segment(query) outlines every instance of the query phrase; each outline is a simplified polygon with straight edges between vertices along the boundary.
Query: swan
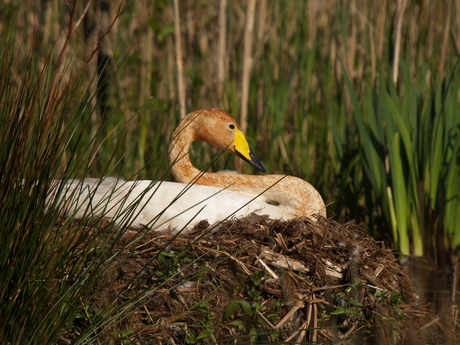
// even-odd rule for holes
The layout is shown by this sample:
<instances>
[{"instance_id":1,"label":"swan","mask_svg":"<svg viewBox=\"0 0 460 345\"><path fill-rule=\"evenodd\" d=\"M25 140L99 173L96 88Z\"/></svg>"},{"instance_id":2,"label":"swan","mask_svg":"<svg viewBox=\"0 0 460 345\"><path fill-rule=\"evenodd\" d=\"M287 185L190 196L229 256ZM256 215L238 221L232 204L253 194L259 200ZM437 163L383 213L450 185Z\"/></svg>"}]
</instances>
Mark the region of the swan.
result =
<instances>
[{"instance_id":1,"label":"swan","mask_svg":"<svg viewBox=\"0 0 460 345\"><path fill-rule=\"evenodd\" d=\"M202 172L191 163L189 155L190 146L193 141L200 140L233 153L263 172L265 168L253 154L243 133L231 115L219 109L212 108L193 112L182 119L172 134L168 148L171 171L177 182L152 181L148 180L132 181L124 181L111 177L99 179L70 180L64 183L56 181L54 195L58 195L66 212L78 220L88 214L113 218L116 223L121 223L133 228L146 226L155 230L188 233L200 220L207 220L211 225L231 217L240 217L252 213L265 214L274 219L288 219L300 216L326 215L324 202L316 189L307 182L296 177L279 175L267 175L257 176L226 172L214 173Z\"/></svg>"}]
</instances>

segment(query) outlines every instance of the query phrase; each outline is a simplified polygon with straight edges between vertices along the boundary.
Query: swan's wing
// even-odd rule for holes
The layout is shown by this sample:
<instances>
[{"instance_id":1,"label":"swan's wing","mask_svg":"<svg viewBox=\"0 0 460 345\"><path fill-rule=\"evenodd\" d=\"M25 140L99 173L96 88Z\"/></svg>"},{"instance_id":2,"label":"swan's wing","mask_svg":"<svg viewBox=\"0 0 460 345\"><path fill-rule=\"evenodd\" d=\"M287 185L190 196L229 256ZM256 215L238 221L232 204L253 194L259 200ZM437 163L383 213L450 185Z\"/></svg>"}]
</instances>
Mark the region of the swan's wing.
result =
<instances>
[{"instance_id":1,"label":"swan's wing","mask_svg":"<svg viewBox=\"0 0 460 345\"><path fill-rule=\"evenodd\" d=\"M254 212L268 215L272 218L290 218L279 208L237 193L215 187L167 182L147 181L120 181L112 179L86 179L82 181L73 180L68 182L65 195L67 210L69 214L77 219L89 214L114 218L117 223L125 222L133 227L148 226L163 230L169 228L175 228L179 230L183 228L190 229L200 221L205 220L212 224L223 220L233 215L237 217L244 216Z\"/></svg>"},{"instance_id":2,"label":"swan's wing","mask_svg":"<svg viewBox=\"0 0 460 345\"><path fill-rule=\"evenodd\" d=\"M245 216L254 212L260 214L266 214L273 218L284 218L282 211L276 207L257 200L239 194L234 192L215 187L198 185L188 186L184 184L174 183L169 182L165 185L160 187L150 203L149 206L144 209L144 213L148 213L151 204L159 197L163 200L169 200L167 195L163 195L163 191L168 194L173 189L176 194L183 193L180 197L172 200L170 206L166 209L157 223L164 222L169 222L169 226L181 229L188 225L188 229L192 227L202 220L206 220L211 224L225 220L232 216L239 217ZM147 214L147 219L151 219L151 214ZM184 193L184 186L188 187Z\"/></svg>"}]
</instances>

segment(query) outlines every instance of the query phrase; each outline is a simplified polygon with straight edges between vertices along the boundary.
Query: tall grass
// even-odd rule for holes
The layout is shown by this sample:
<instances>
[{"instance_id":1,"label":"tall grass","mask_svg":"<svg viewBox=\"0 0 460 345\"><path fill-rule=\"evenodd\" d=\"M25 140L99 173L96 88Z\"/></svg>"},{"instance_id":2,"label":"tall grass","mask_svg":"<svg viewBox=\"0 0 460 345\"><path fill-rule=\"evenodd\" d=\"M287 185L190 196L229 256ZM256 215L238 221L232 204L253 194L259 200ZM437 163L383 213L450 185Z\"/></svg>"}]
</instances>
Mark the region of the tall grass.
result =
<instances>
[{"instance_id":1,"label":"tall grass","mask_svg":"<svg viewBox=\"0 0 460 345\"><path fill-rule=\"evenodd\" d=\"M13 24L4 39L0 56L0 177L0 225L2 229L0 236L0 300L0 342L7 344L57 344L66 332L73 332L74 344L86 344L98 339L102 341L121 337L111 333L117 324L138 307L140 299L148 300L154 289L133 294L130 289L138 289L140 282L137 277L115 297L123 298L125 302L114 306L110 300L104 305L91 305L92 299L112 278L114 272L121 263L122 247L115 248L132 216L127 215L118 227L113 222L104 227L100 218L85 217L78 223L64 215L65 203L59 196L66 192L66 182L71 178L89 173L99 151L107 148L98 139L106 131L102 125L96 131L96 138L85 143L82 139L86 134L92 111L91 103L96 93L97 78L87 85L82 80L82 75L68 78L68 66L53 63L51 47L33 40L24 56L22 37L17 36ZM105 138L112 150L110 163L102 171L110 173L115 165L119 170L122 163L117 152L117 136ZM121 133L126 130L126 124L121 123L117 128ZM67 52L64 44L61 53Z\"/></svg>"},{"instance_id":2,"label":"tall grass","mask_svg":"<svg viewBox=\"0 0 460 345\"><path fill-rule=\"evenodd\" d=\"M98 104L92 102L98 93L99 81L95 76L89 83L84 80L85 61L78 73L70 76L69 61L63 64L53 61L53 47L38 41L32 41L26 56L17 57L23 43L12 25L0 53L0 162L0 205L1 246L0 255L0 342L7 344L54 344L65 341L66 336L71 338L73 344L106 343L117 343L129 340L131 332L119 332L119 324L145 304L183 283L183 279L193 280L209 267L195 270L190 274L184 273L195 260L180 252L171 261L180 260L180 268L164 259L154 256L142 267L138 275L120 283L121 289L113 296L107 296L106 301L94 300L107 285L112 283L118 269L129 256L125 255L149 232L141 231L123 245L120 241L136 213L139 200L125 206L126 211L117 217L118 221L103 221L104 214L92 215L90 207L80 221L72 220L72 213L66 214L68 200L62 197L68 192L68 180L90 174L96 164L101 174L108 175L127 168L131 151L125 149L124 137L128 131L129 121L123 121L108 129L110 121L101 122L94 131L94 136L89 138L87 133ZM70 12L69 28L79 12ZM68 45L64 44L57 56L65 56ZM149 280L159 281L152 286L145 283ZM73 33L66 36L70 42ZM131 133L133 143L137 136ZM158 264L152 269L154 260Z\"/></svg>"},{"instance_id":3,"label":"tall grass","mask_svg":"<svg viewBox=\"0 0 460 345\"><path fill-rule=\"evenodd\" d=\"M52 83L53 77L62 79L63 73L53 68L49 50L37 50L45 60L39 58L34 46L30 45L25 60L17 59L23 53L20 41L13 30L8 33L1 54L0 109L1 175L0 194L1 201L0 220L2 229L0 242L2 246L0 257L1 272L0 297L2 301L0 339L5 343L17 344L34 343L50 344L56 342L64 331L70 327L79 314L81 306L91 295L100 283L97 275L89 274L107 262L107 253L99 249L103 240L93 235L84 225L77 226L70 220L63 220L60 207L47 197L53 189L63 189L63 184L53 184L54 177L61 177L64 181L75 173L75 167L82 164L79 157L73 156L70 141L72 135L82 135L74 132L88 101L83 97L77 101L83 110L73 109L74 103L70 96L76 92L75 84L59 97L52 93L54 87L66 87L62 82ZM13 74L19 69L23 70L21 76ZM74 165L65 163L73 160Z\"/></svg>"},{"instance_id":4,"label":"tall grass","mask_svg":"<svg viewBox=\"0 0 460 345\"><path fill-rule=\"evenodd\" d=\"M249 85L248 122L249 137L258 144L256 152L267 158L265 162L271 172L288 172L300 166L294 173L311 181L319 187L328 200L336 200L336 187L332 182L334 172L327 165L340 163L326 158L330 143L327 109L331 107L336 111L344 103L341 61L359 95L377 76L381 65L386 71L392 68L393 24L397 9L394 2L362 2L332 1L325 4L321 2L288 2L284 5L259 0L256 6L251 76ZM144 159L158 154L165 145L171 132L179 118L179 95L176 80L173 3L168 2L148 3L133 1L126 5L124 13L103 42L102 52L105 58L90 67L109 62L112 68L104 73L110 78L106 91L96 95L102 105L96 108L90 126L96 126L103 119L116 123L147 103L129 129L135 132L145 123L137 152L133 158L132 171L144 166ZM180 1L179 11L187 111L214 106L221 107L239 117L241 109L246 1L233 1L228 4L226 13L227 37L221 38L219 26L219 6L211 2ZM459 24L457 17L447 15L449 8L442 3L431 1L419 3L409 1L402 22L402 53L410 57L411 72L416 73L426 61L436 82L442 78L455 53L455 40L444 42L446 17L454 33ZM96 3L89 10L81 31L76 32L72 46L76 58L68 66L77 69L77 60L86 58L99 32L107 27L106 21L116 15L118 3L103 8ZM47 3L41 10L47 14L36 24L48 34L42 38L49 40L59 36L58 27L64 23L65 5L55 0ZM33 6L22 6L20 10L19 32L29 25L26 21ZM198 147L196 153L197 163L205 165L209 162L207 148ZM221 169L234 163L229 158L227 162L217 161L215 169ZM145 178L157 170L154 162L144 173ZM352 114L346 113L347 122L352 122ZM246 172L252 172L251 167L244 167ZM454 4L452 12L459 10Z\"/></svg>"},{"instance_id":5,"label":"tall grass","mask_svg":"<svg viewBox=\"0 0 460 345\"><path fill-rule=\"evenodd\" d=\"M360 183L360 144L355 137L363 133L354 126L356 105L351 103L348 91L352 87L359 103L380 94L376 91L369 93L369 86L387 85L401 67L396 88L400 97L406 97L403 92L408 74L430 94L452 77L452 88L457 84L457 75L451 72L455 62L460 21L454 14L460 10L456 2L442 3L427 0L423 2L408 1L404 12L392 2L362 2L332 1L327 3L315 2L288 2L284 5L263 1L256 3L253 47L251 57L244 57L244 35L246 28L246 2L235 1L222 5L226 10L224 19L219 6L206 2L181 1L179 8L181 47L175 47L173 4L168 2L148 3L137 1L129 2L123 8L124 12L103 41L98 43L98 31L107 29L119 11L118 4L90 6L81 30L75 32L71 45L74 59L66 53L65 62L72 73L79 69L78 62L88 57L96 44L101 48L100 57L90 64L85 79L88 84L99 69L98 91L90 101L92 109L87 134L81 137L82 145L92 140L101 123L106 125L100 140L108 135L117 136L113 143L119 146L121 152L131 148L133 153L129 161L121 158L125 165L123 172L126 178L141 171L140 178L153 178L155 172L164 169L164 149L170 134L179 119L179 95L176 80L181 74L186 93L185 104L187 112L212 106L222 107L238 118L241 112L244 59L252 61L248 92L248 137L270 172L292 174L306 179L318 188L330 206L330 213L343 220L347 218L371 219L373 210L363 211L367 192ZM66 37L57 29L65 23L65 4L55 0L44 4L42 16L36 16L37 36L59 46ZM387 221L378 223L380 235L390 234L394 242L407 237L396 234L407 232L407 226L421 227L415 219L395 221L395 217L402 217L405 209L395 206L393 220L389 208L385 212ZM204 145L194 145L193 159L200 168L205 168L217 151ZM20 6L16 27L20 34L28 27L31 6ZM102 152L97 153L98 162L90 170L91 175L100 176L112 157ZM233 158L226 154L212 165L215 170L233 168ZM139 115L133 118L123 135L113 128L119 121L130 119L135 111ZM392 196L402 201L401 188L378 192L384 200L390 192ZM184 72L176 70L177 52L180 48ZM401 61L393 54L397 44L401 46ZM250 166L242 166L243 173L255 173ZM12 72L15 79L22 72L19 68ZM120 175L122 171L114 166L113 175ZM399 247L407 254L407 241ZM78 3L77 7L81 12L86 5ZM348 76L348 87L344 83L344 75ZM218 26L226 22L226 31ZM400 26L395 28L397 13ZM396 108L404 104L394 101ZM51 56L53 61L57 59L57 53ZM368 117L366 108L362 117ZM431 193L438 193L434 186Z\"/></svg>"}]
</instances>

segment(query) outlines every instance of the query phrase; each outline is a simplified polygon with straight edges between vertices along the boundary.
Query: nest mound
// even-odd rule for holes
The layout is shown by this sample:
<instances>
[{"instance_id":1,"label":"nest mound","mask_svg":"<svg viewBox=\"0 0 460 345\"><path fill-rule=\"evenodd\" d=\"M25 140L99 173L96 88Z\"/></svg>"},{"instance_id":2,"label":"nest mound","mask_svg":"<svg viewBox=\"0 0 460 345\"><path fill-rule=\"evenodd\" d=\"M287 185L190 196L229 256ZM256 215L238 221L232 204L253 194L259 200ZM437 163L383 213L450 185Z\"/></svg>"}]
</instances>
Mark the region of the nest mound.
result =
<instances>
[{"instance_id":1,"label":"nest mound","mask_svg":"<svg viewBox=\"0 0 460 345\"><path fill-rule=\"evenodd\" d=\"M426 340L417 329L427 321L420 309L418 295L412 282L402 269L391 250L368 236L361 226L351 222L344 224L322 218L314 222L306 218L285 221L273 220L263 216L252 215L245 218L224 222L211 232L206 222L201 222L190 234L173 236L162 233L148 233L134 247L124 247L112 284L105 286L96 298L95 303L111 300L135 277L140 277L139 290L150 291L148 301L144 301L138 312L125 320L122 326L137 331L130 337L140 344L237 343L294 343L307 342L351 344L362 343L406 344ZM129 242L129 236L123 240Z\"/></svg>"},{"instance_id":2,"label":"nest mound","mask_svg":"<svg viewBox=\"0 0 460 345\"><path fill-rule=\"evenodd\" d=\"M162 233L153 233L145 236L134 252L127 250L121 268L117 270L114 282L126 281L147 268L152 271L144 273L150 277L145 283L145 288L157 286L156 295L143 309L125 321L128 328L138 327L140 339L149 339L153 343L168 343L183 344L203 341L227 343L236 339L242 343L261 342L311 342L330 343L340 341L344 343L386 343L407 343L406 321L408 316L413 319L423 315L418 312L418 298L414 285L402 270L391 250L367 235L361 226L351 222L344 224L321 218L316 222L303 218L287 221L272 220L263 216L252 215L245 218L224 222L214 231L208 231L208 223L202 222L188 235L169 236ZM108 286L102 293L106 296L119 290L119 286Z\"/></svg>"}]
</instances>

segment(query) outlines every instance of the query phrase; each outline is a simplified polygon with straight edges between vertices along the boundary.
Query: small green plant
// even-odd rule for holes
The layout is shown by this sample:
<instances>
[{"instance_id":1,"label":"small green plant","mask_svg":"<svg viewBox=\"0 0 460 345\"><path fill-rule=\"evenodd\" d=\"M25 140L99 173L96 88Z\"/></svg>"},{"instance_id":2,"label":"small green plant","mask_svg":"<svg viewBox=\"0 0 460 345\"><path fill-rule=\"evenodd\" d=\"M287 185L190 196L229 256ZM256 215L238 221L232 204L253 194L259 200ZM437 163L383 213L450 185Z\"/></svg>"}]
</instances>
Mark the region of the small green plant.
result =
<instances>
[{"instance_id":1,"label":"small green plant","mask_svg":"<svg viewBox=\"0 0 460 345\"><path fill-rule=\"evenodd\" d=\"M197 342L209 339L215 342L215 339L213 335L214 327L213 329L215 317L209 304L207 303L213 300L213 298L208 298L198 302L189 308L189 312L195 312L192 319L197 323L193 328L199 327L203 329L195 336L193 332L187 332L186 343L189 344L196 344Z\"/></svg>"},{"instance_id":2,"label":"small green plant","mask_svg":"<svg viewBox=\"0 0 460 345\"><path fill-rule=\"evenodd\" d=\"M156 271L156 276L157 274L158 279L163 279L167 277L170 277L176 274L180 268L189 263L190 263L190 259L188 258L186 253L183 252L179 253L175 253L169 252L165 250L160 250L156 256L158 263L158 267Z\"/></svg>"},{"instance_id":3,"label":"small green plant","mask_svg":"<svg viewBox=\"0 0 460 345\"><path fill-rule=\"evenodd\" d=\"M261 285L269 278L266 273L265 269L256 271L248 277L246 276L240 276L240 285L249 299L248 301L239 299L232 300L227 306L224 311L224 320L228 320L230 321L229 325L244 329L251 344L257 343L259 336L269 337L273 342L278 338L278 334L269 329L265 323L263 323L257 315L263 308L260 302L262 290Z\"/></svg>"},{"instance_id":4,"label":"small green plant","mask_svg":"<svg viewBox=\"0 0 460 345\"><path fill-rule=\"evenodd\" d=\"M346 288L344 292L340 292L331 294L331 297L335 299L336 302L336 306L335 310L331 311L329 315L339 316L343 316L352 315L360 320L363 316L358 310L363 307L362 302L357 299L357 292L360 286L360 282L355 282L350 286Z\"/></svg>"}]
</instances>

